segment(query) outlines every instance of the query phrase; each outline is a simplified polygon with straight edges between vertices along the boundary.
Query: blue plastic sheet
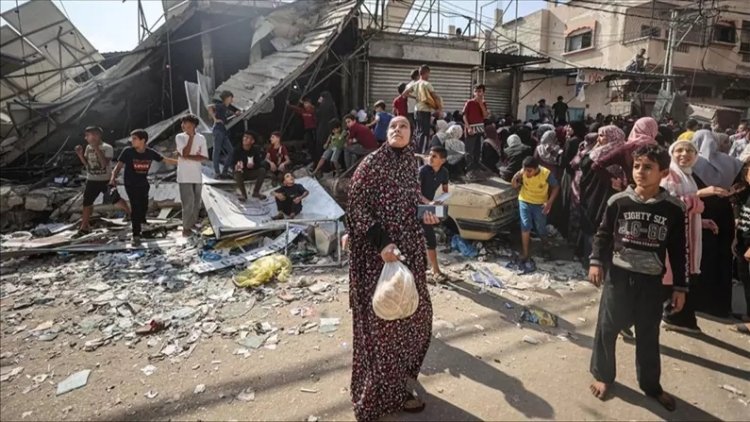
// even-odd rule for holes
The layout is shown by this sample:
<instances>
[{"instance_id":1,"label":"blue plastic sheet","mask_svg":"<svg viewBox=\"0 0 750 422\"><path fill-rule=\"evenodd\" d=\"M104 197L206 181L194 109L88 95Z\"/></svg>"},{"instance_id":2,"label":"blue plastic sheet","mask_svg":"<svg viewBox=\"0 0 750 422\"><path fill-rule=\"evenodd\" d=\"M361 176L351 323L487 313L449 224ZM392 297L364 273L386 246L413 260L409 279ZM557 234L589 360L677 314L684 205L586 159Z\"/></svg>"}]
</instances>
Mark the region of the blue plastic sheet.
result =
<instances>
[{"instance_id":1,"label":"blue plastic sheet","mask_svg":"<svg viewBox=\"0 0 750 422\"><path fill-rule=\"evenodd\" d=\"M458 235L454 235L451 240L451 249L457 250L465 257L472 258L478 256L478 252L476 248L469 242L465 240Z\"/></svg>"}]
</instances>

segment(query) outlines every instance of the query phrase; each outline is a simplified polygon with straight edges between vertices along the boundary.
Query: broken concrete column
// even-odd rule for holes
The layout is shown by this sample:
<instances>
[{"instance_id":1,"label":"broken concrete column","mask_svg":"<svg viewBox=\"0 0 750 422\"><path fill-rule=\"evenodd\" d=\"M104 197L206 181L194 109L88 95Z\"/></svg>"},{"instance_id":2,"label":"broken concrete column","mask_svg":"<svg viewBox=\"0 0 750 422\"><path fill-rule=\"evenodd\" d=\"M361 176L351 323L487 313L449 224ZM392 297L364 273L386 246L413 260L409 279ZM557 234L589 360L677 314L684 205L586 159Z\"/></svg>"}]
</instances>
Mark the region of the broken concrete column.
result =
<instances>
[{"instance_id":1,"label":"broken concrete column","mask_svg":"<svg viewBox=\"0 0 750 422\"><path fill-rule=\"evenodd\" d=\"M24 204L24 197L28 191L28 186L12 186L8 185L6 186L0 186L0 212L4 213L16 207Z\"/></svg>"},{"instance_id":2,"label":"broken concrete column","mask_svg":"<svg viewBox=\"0 0 750 422\"><path fill-rule=\"evenodd\" d=\"M33 211L51 211L63 204L63 203L79 193L79 189L54 187L47 187L31 191L26 195L24 205L26 210Z\"/></svg>"}]
</instances>

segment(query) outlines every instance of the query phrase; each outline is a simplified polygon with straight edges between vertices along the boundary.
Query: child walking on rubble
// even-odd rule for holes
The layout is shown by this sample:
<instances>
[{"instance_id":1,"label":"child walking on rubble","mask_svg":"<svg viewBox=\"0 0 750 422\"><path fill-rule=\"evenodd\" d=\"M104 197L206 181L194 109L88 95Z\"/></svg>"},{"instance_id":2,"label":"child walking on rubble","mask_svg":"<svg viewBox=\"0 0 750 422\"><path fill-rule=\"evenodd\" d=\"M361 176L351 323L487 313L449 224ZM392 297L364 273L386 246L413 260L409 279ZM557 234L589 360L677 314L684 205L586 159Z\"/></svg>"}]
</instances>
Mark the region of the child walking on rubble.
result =
<instances>
[{"instance_id":1,"label":"child walking on rubble","mask_svg":"<svg viewBox=\"0 0 750 422\"><path fill-rule=\"evenodd\" d=\"M116 187L116 181L120 171L124 168L124 186L131 205L132 242L134 246L140 245L142 225L146 223L146 216L148 209L149 192L150 186L147 178L152 161L163 162L173 165L178 165L178 160L165 157L147 146L148 134L144 129L136 129L131 132L131 146L124 149L117 160L118 162L113 171L109 184Z\"/></svg>"},{"instance_id":2,"label":"child walking on rubble","mask_svg":"<svg viewBox=\"0 0 750 422\"><path fill-rule=\"evenodd\" d=\"M537 159L533 157L527 157L522 161L523 168L515 174L512 180L513 187L520 190L518 197L521 227L522 249L522 254L518 263L512 262L511 266L518 265L518 269L523 273L529 273L536 270L536 266L530 255L530 242L531 232L534 228L542 243L543 247L542 254L548 254L546 247L547 238L546 219L559 192L559 184L550 170L540 165Z\"/></svg>"},{"instance_id":3,"label":"child walking on rubble","mask_svg":"<svg viewBox=\"0 0 750 422\"><path fill-rule=\"evenodd\" d=\"M669 173L670 157L668 152L660 146L648 145L640 148L633 153L633 177L636 186L614 195L608 201L603 219L594 238L590 262L589 279L592 284L603 287L590 367L594 380L590 387L592 394L602 400L606 399L610 387L615 380L616 369L615 348L618 335L621 330L636 325L636 367L639 386L647 396L654 398L670 412L676 409L675 399L664 391L659 383L661 374L659 342L660 323L664 312L678 313L684 305L689 268L686 251L687 217L683 203L660 186L661 180ZM672 270L673 280L671 300L664 310L664 292L662 282L667 255Z\"/></svg>"}]
</instances>

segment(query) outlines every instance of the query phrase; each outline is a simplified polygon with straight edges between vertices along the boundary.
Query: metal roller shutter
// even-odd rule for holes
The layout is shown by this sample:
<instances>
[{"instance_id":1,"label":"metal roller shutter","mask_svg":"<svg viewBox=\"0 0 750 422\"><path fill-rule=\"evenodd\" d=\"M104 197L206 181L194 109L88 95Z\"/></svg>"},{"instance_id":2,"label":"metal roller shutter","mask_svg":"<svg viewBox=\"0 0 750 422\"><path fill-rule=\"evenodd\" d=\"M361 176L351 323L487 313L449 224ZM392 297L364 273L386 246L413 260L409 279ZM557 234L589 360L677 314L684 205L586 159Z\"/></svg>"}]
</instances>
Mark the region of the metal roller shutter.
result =
<instances>
[{"instance_id":1,"label":"metal roller shutter","mask_svg":"<svg viewBox=\"0 0 750 422\"><path fill-rule=\"evenodd\" d=\"M388 111L390 111L390 105L397 94L397 86L401 83L409 83L412 70L418 68L419 64L412 64L381 62L370 61L368 68L368 80L367 107L371 108L376 101L381 100L386 102ZM431 72L430 80L438 95L442 98L444 105L444 111L451 113L455 110L462 110L464 103L471 95L472 67L455 67L430 65Z\"/></svg>"},{"instance_id":2,"label":"metal roller shutter","mask_svg":"<svg viewBox=\"0 0 750 422\"><path fill-rule=\"evenodd\" d=\"M492 114L496 117L502 117L507 113L511 113L511 105L513 76L509 73L487 72L484 76L484 81L483 81L481 72L477 72L475 80L485 84L486 90L485 99Z\"/></svg>"}]
</instances>

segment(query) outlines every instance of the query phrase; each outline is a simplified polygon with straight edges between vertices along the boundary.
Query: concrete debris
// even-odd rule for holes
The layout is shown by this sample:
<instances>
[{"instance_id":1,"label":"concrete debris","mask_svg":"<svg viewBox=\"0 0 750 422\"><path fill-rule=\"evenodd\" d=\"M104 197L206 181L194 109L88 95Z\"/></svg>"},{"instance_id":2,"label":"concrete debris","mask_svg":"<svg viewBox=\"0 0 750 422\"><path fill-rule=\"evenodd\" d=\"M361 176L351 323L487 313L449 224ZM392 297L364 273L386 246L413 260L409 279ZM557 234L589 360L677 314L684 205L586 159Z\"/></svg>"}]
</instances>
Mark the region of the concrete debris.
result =
<instances>
[{"instance_id":1,"label":"concrete debris","mask_svg":"<svg viewBox=\"0 0 750 422\"><path fill-rule=\"evenodd\" d=\"M18 375L22 373L25 367L16 367L11 369L10 367L5 367L0 370L0 381L4 382L6 381L10 381Z\"/></svg>"},{"instance_id":2,"label":"concrete debris","mask_svg":"<svg viewBox=\"0 0 750 422\"><path fill-rule=\"evenodd\" d=\"M58 396L83 387L87 385L88 380L91 370L87 369L75 373L71 375L67 378L59 383L58 382L56 393Z\"/></svg>"},{"instance_id":3,"label":"concrete debris","mask_svg":"<svg viewBox=\"0 0 750 422\"><path fill-rule=\"evenodd\" d=\"M157 369L155 366L152 365L148 365L140 369L146 376L150 376L154 373L155 373Z\"/></svg>"},{"instance_id":4,"label":"concrete debris","mask_svg":"<svg viewBox=\"0 0 750 422\"><path fill-rule=\"evenodd\" d=\"M534 337L527 335L525 335L522 340L523 340L523 342L530 344L537 345L541 343L539 340Z\"/></svg>"},{"instance_id":5,"label":"concrete debris","mask_svg":"<svg viewBox=\"0 0 750 422\"><path fill-rule=\"evenodd\" d=\"M237 339L237 344L244 347L251 349L259 349L266 341L269 336L263 335L250 335L246 337L238 340Z\"/></svg>"},{"instance_id":6,"label":"concrete debris","mask_svg":"<svg viewBox=\"0 0 750 422\"><path fill-rule=\"evenodd\" d=\"M724 384L720 386L720 388L731 393L736 396L739 396L744 397L745 393L737 388L731 385L727 384Z\"/></svg>"},{"instance_id":7,"label":"concrete debris","mask_svg":"<svg viewBox=\"0 0 750 422\"><path fill-rule=\"evenodd\" d=\"M206 388L205 384L198 384L195 388L193 393L196 394L200 394L204 392L205 392Z\"/></svg>"},{"instance_id":8,"label":"concrete debris","mask_svg":"<svg viewBox=\"0 0 750 422\"><path fill-rule=\"evenodd\" d=\"M329 333L334 332L337 330L340 323L340 318L321 318L320 320L318 332L323 333Z\"/></svg>"},{"instance_id":9,"label":"concrete debris","mask_svg":"<svg viewBox=\"0 0 750 422\"><path fill-rule=\"evenodd\" d=\"M255 391L253 388L249 387L240 392L236 397L238 400L246 402L255 401Z\"/></svg>"}]
</instances>

